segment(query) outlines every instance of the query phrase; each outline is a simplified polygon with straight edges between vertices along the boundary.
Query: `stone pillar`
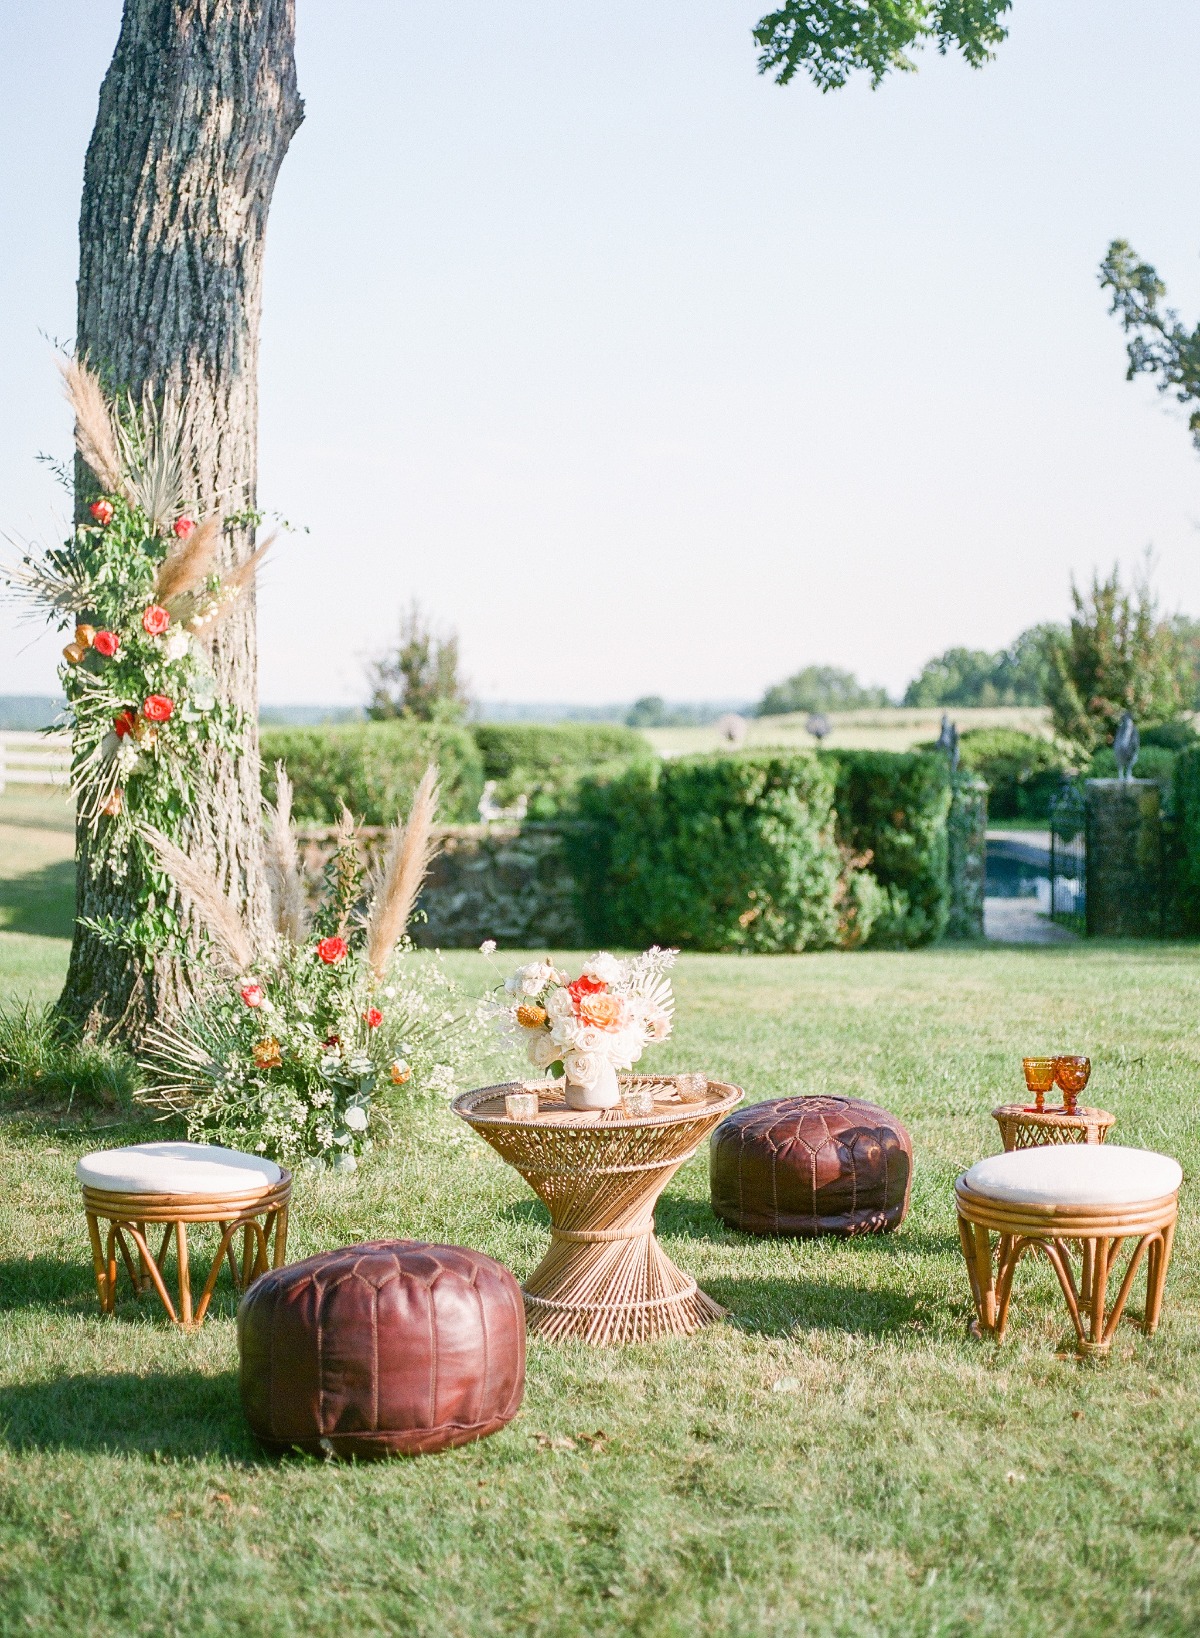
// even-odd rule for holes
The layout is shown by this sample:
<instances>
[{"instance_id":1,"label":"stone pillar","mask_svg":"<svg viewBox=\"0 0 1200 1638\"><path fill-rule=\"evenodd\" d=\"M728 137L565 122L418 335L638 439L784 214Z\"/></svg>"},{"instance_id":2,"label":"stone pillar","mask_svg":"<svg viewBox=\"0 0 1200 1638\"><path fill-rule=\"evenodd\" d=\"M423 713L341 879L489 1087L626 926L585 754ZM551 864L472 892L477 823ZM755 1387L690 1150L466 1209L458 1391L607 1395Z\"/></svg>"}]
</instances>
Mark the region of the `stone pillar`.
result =
<instances>
[{"instance_id":1,"label":"stone pillar","mask_svg":"<svg viewBox=\"0 0 1200 1638\"><path fill-rule=\"evenodd\" d=\"M1161 791L1157 782L1148 780L1089 779L1085 785L1087 853L1086 882L1086 924L1088 936L1143 938L1162 936L1161 872L1162 858Z\"/></svg>"},{"instance_id":2,"label":"stone pillar","mask_svg":"<svg viewBox=\"0 0 1200 1638\"><path fill-rule=\"evenodd\" d=\"M982 781L956 775L947 823L949 885L949 911L945 937L949 939L982 939L984 935L984 905L986 862L987 785Z\"/></svg>"}]
</instances>

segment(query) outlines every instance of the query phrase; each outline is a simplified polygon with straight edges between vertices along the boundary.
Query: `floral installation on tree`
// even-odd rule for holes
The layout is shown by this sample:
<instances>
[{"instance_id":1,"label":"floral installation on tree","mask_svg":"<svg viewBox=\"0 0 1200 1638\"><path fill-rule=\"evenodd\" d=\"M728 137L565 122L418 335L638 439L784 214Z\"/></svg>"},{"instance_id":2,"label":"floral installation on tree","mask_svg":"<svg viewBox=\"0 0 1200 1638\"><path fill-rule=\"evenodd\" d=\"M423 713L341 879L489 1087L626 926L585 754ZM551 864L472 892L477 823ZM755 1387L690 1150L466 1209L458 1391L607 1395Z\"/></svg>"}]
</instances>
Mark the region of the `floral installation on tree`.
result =
<instances>
[{"instance_id":1,"label":"floral installation on tree","mask_svg":"<svg viewBox=\"0 0 1200 1638\"><path fill-rule=\"evenodd\" d=\"M437 772L430 767L418 788L407 823L394 826L389 852L378 878L368 883L349 812L343 813L320 907L310 919L291 814L292 789L282 764L276 764L277 800L268 813L267 860L275 929L261 948L256 948L235 906L210 874L159 833L147 829L146 838L173 884L193 904L225 974L203 985L181 1017L152 1025L143 1045L143 1062L151 1082L145 1100L185 1116L190 1138L265 1154L283 1163L314 1162L351 1172L386 1119L383 1105L400 1090L453 1095L473 1021L438 957L416 956L406 931L436 846L431 834L437 799Z\"/></svg>"},{"instance_id":2,"label":"floral installation on tree","mask_svg":"<svg viewBox=\"0 0 1200 1638\"><path fill-rule=\"evenodd\" d=\"M72 743L71 780L78 818L91 832L87 866L95 876L104 867L121 880L133 873L141 885L139 912L131 924L85 923L100 937L146 953L175 945L180 929L166 880L140 830L145 823L177 839L195 802L206 746L239 753L247 726L242 713L218 697L204 639L249 589L270 539L230 572L216 571L223 524L218 515L201 518L187 491L195 488L178 411L106 398L96 374L76 359L62 365L66 392L74 411L76 449L102 490L62 546L28 554L5 577L11 591L31 601L62 629L74 629L59 667Z\"/></svg>"},{"instance_id":3,"label":"floral installation on tree","mask_svg":"<svg viewBox=\"0 0 1200 1638\"><path fill-rule=\"evenodd\" d=\"M588 960L574 979L548 961L525 964L504 981L504 999L493 1011L506 1035L524 1046L527 1058L536 1069L585 1087L596 1083L606 1071L629 1070L639 1061L646 1046L664 1041L671 1035L675 999L668 974L677 957L676 950L655 948L625 960L601 951Z\"/></svg>"}]
</instances>

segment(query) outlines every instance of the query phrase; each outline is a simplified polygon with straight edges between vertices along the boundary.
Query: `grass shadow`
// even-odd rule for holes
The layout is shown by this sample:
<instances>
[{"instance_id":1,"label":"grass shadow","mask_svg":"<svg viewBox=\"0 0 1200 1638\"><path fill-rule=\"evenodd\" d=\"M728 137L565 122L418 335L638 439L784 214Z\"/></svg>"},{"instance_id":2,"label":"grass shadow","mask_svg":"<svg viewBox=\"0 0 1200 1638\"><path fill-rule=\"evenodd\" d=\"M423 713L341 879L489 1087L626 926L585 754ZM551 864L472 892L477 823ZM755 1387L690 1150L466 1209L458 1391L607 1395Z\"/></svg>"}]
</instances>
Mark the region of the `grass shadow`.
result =
<instances>
[{"instance_id":1,"label":"grass shadow","mask_svg":"<svg viewBox=\"0 0 1200 1638\"><path fill-rule=\"evenodd\" d=\"M703 1279L706 1292L730 1311L734 1323L741 1329L761 1336L780 1337L813 1330L837 1330L875 1338L928 1326L934 1318L930 1305L912 1294L889 1288L784 1278L717 1278Z\"/></svg>"},{"instance_id":2,"label":"grass shadow","mask_svg":"<svg viewBox=\"0 0 1200 1638\"><path fill-rule=\"evenodd\" d=\"M75 883L76 873L73 858L51 863L24 874L0 879L0 926L6 931L69 939L73 934L76 903Z\"/></svg>"},{"instance_id":3,"label":"grass shadow","mask_svg":"<svg viewBox=\"0 0 1200 1638\"><path fill-rule=\"evenodd\" d=\"M211 1375L190 1371L77 1375L0 1387L0 1440L12 1450L105 1452L185 1459L206 1458L231 1459L247 1465L271 1465L276 1460L259 1449L242 1420L235 1372Z\"/></svg>"},{"instance_id":4,"label":"grass shadow","mask_svg":"<svg viewBox=\"0 0 1200 1638\"><path fill-rule=\"evenodd\" d=\"M82 1222L79 1259L40 1256L0 1261L0 1313L40 1309L99 1317L100 1311L90 1249ZM109 1324L139 1323L167 1329L172 1323L154 1289L147 1289L140 1298L134 1296L124 1264L118 1260L117 1306ZM211 1318L232 1318L236 1313L239 1299L226 1266L218 1277L208 1312ZM211 1267L210 1254L216 1245L202 1244L191 1263L191 1283L194 1299L198 1299ZM177 1273L173 1252L169 1253L164 1277L173 1301L177 1301Z\"/></svg>"}]
</instances>

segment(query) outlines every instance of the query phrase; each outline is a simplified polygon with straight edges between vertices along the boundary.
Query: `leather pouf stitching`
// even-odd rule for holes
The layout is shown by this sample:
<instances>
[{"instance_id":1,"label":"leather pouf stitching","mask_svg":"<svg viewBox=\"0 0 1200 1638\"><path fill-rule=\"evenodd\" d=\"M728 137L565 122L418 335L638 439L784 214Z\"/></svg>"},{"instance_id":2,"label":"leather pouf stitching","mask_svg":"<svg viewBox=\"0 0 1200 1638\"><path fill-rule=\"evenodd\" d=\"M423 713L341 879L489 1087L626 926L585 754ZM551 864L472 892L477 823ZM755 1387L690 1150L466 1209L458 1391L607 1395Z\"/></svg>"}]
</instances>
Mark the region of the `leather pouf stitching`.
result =
<instances>
[{"instance_id":1,"label":"leather pouf stitching","mask_svg":"<svg viewBox=\"0 0 1200 1638\"><path fill-rule=\"evenodd\" d=\"M912 1142L904 1126L884 1109L862 1100L822 1095L771 1100L733 1113L714 1132L710 1154L712 1210L730 1225L751 1234L807 1236L886 1232L896 1229L907 1211L912 1173Z\"/></svg>"},{"instance_id":2,"label":"leather pouf stitching","mask_svg":"<svg viewBox=\"0 0 1200 1638\"><path fill-rule=\"evenodd\" d=\"M512 1420L524 1397L525 1319L520 1287L508 1269L475 1250L410 1241L379 1241L332 1251L264 1274L247 1293L238 1312L241 1399L251 1430L267 1447L362 1458L434 1452L490 1435Z\"/></svg>"}]
</instances>

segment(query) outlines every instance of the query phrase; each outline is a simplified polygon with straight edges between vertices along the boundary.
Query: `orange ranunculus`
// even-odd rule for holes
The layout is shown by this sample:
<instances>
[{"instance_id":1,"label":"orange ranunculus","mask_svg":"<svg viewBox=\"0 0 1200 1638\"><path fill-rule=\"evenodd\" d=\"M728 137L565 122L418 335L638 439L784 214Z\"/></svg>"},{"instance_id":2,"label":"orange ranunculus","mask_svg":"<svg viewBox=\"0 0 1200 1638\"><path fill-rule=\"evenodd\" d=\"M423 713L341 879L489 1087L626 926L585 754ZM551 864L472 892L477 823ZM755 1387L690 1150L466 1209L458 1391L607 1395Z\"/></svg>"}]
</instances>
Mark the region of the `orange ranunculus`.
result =
<instances>
[{"instance_id":1,"label":"orange ranunculus","mask_svg":"<svg viewBox=\"0 0 1200 1638\"><path fill-rule=\"evenodd\" d=\"M279 1042L274 1037L268 1037L257 1042L253 1049L253 1054L256 1065L264 1069L281 1067L282 1060Z\"/></svg>"},{"instance_id":2,"label":"orange ranunculus","mask_svg":"<svg viewBox=\"0 0 1200 1638\"><path fill-rule=\"evenodd\" d=\"M579 1003L579 1016L582 1023L598 1029L615 1031L620 1028L624 1011L623 1003L620 997L610 994L583 995Z\"/></svg>"},{"instance_id":3,"label":"orange ranunculus","mask_svg":"<svg viewBox=\"0 0 1200 1638\"><path fill-rule=\"evenodd\" d=\"M548 1016L545 1010L538 1005L527 1003L519 1006L516 1010L516 1021L522 1028L541 1028L547 1021Z\"/></svg>"}]
</instances>

